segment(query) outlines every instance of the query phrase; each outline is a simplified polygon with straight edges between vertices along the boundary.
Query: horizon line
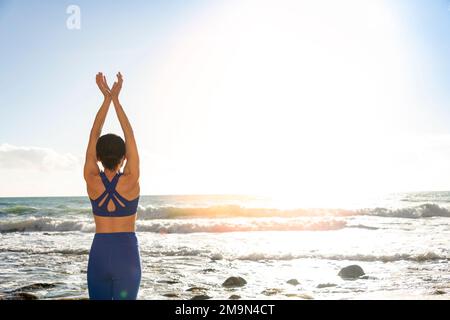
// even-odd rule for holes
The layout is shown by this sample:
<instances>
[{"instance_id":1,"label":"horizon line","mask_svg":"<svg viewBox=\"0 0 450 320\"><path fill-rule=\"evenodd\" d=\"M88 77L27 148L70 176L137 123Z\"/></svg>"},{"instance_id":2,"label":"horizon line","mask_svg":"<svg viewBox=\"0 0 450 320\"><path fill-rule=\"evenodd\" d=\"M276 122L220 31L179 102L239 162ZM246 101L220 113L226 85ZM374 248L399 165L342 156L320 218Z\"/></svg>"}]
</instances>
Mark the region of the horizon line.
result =
<instances>
[{"instance_id":1,"label":"horizon line","mask_svg":"<svg viewBox=\"0 0 450 320\"><path fill-rule=\"evenodd\" d=\"M187 194L176 193L172 194L141 194L140 197L145 196L156 197L179 196L183 197L183 196L187 197L194 196L239 196L243 197L247 196L256 197L268 197L275 196L270 194L246 193L201 193ZM0 196L0 199L13 198L80 198L84 197L89 198L87 194L85 195L59 195L37 196ZM391 191L381 192L386 194L407 193L416 193L439 192L450 192L450 188L445 190L430 190L408 191ZM381 193L379 192L369 192L372 193Z\"/></svg>"}]
</instances>

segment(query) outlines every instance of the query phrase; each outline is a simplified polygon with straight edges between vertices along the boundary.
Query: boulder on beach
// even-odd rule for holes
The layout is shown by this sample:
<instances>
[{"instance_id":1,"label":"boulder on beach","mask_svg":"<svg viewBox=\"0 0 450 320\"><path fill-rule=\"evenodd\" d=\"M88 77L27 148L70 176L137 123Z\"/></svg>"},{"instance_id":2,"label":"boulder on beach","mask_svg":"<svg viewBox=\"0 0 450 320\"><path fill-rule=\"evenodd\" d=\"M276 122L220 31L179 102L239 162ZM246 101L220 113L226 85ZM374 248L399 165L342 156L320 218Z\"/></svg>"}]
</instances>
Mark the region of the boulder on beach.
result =
<instances>
[{"instance_id":1,"label":"boulder on beach","mask_svg":"<svg viewBox=\"0 0 450 320\"><path fill-rule=\"evenodd\" d=\"M233 276L228 278L223 282L222 286L225 287L229 288L236 287L241 287L247 284L246 280L244 278L237 276L239 277L235 277Z\"/></svg>"},{"instance_id":2,"label":"boulder on beach","mask_svg":"<svg viewBox=\"0 0 450 320\"><path fill-rule=\"evenodd\" d=\"M433 295L441 295L446 294L446 291L440 289L436 289L433 293Z\"/></svg>"},{"instance_id":3,"label":"boulder on beach","mask_svg":"<svg viewBox=\"0 0 450 320\"><path fill-rule=\"evenodd\" d=\"M341 269L337 275L344 279L356 279L364 275L365 275L365 273L363 269L358 265L351 265Z\"/></svg>"},{"instance_id":4,"label":"boulder on beach","mask_svg":"<svg viewBox=\"0 0 450 320\"><path fill-rule=\"evenodd\" d=\"M216 253L214 254L209 258L212 258L210 259L214 261L218 260L222 260L223 258L223 257L220 253Z\"/></svg>"},{"instance_id":5,"label":"boulder on beach","mask_svg":"<svg viewBox=\"0 0 450 320\"><path fill-rule=\"evenodd\" d=\"M164 280L160 280L156 281L159 283L170 284L176 284L180 282L177 280L168 279L166 280L165 278Z\"/></svg>"},{"instance_id":6,"label":"boulder on beach","mask_svg":"<svg viewBox=\"0 0 450 320\"><path fill-rule=\"evenodd\" d=\"M191 287L185 290L188 291L195 292L198 291L207 291L207 288L199 287Z\"/></svg>"},{"instance_id":7,"label":"boulder on beach","mask_svg":"<svg viewBox=\"0 0 450 320\"><path fill-rule=\"evenodd\" d=\"M73 300L71 301L76 300L91 300L88 297L84 296L74 296L70 297L66 297L55 299L56 300Z\"/></svg>"},{"instance_id":8,"label":"boulder on beach","mask_svg":"<svg viewBox=\"0 0 450 320\"><path fill-rule=\"evenodd\" d=\"M232 300L236 300L241 298L241 296L233 294L234 295L231 295L228 299Z\"/></svg>"},{"instance_id":9,"label":"boulder on beach","mask_svg":"<svg viewBox=\"0 0 450 320\"><path fill-rule=\"evenodd\" d=\"M295 286L300 284L298 280L296 279L291 279L287 281L287 283Z\"/></svg>"},{"instance_id":10,"label":"boulder on beach","mask_svg":"<svg viewBox=\"0 0 450 320\"><path fill-rule=\"evenodd\" d=\"M197 295L191 298L191 300L202 300L211 299L211 297L207 295L203 295L205 294L201 295Z\"/></svg>"}]
</instances>

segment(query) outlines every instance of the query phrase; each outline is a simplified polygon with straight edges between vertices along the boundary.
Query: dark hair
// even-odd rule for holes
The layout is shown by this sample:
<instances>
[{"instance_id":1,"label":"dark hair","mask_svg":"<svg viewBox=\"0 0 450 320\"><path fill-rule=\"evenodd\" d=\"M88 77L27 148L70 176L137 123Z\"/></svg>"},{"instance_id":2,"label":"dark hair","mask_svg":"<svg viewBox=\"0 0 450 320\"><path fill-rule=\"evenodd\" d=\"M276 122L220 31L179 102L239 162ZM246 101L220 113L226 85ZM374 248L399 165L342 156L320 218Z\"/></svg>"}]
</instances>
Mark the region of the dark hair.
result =
<instances>
[{"instance_id":1,"label":"dark hair","mask_svg":"<svg viewBox=\"0 0 450 320\"><path fill-rule=\"evenodd\" d=\"M98 139L96 146L96 151L97 157L100 161L105 169L115 170L120 163L122 159L125 155L125 143L123 139L119 136L114 134L105 134Z\"/></svg>"}]
</instances>

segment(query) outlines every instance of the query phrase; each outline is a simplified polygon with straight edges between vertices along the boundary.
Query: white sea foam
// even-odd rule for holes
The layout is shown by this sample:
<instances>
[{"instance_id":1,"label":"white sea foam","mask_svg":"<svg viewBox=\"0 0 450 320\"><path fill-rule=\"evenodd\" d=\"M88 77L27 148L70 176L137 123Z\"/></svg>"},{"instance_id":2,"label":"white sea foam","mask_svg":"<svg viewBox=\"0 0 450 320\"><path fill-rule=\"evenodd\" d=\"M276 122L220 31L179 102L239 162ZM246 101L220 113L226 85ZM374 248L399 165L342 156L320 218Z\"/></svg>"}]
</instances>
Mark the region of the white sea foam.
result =
<instances>
[{"instance_id":1,"label":"white sea foam","mask_svg":"<svg viewBox=\"0 0 450 320\"><path fill-rule=\"evenodd\" d=\"M84 255L89 254L89 250L81 249L69 249L71 248L59 249L50 250L43 248L0 248L0 253L2 252L15 253L38 254L46 255L49 254L75 255Z\"/></svg>"},{"instance_id":2,"label":"white sea foam","mask_svg":"<svg viewBox=\"0 0 450 320\"><path fill-rule=\"evenodd\" d=\"M450 217L450 211L446 208L440 206L436 204L428 203L417 206L403 208L391 209L385 208L363 209L356 212L363 215L369 215L383 217L410 218L413 219L421 218L438 217Z\"/></svg>"},{"instance_id":3,"label":"white sea foam","mask_svg":"<svg viewBox=\"0 0 450 320\"><path fill-rule=\"evenodd\" d=\"M283 254L253 253L234 257L235 260L248 260L252 261L273 260L283 260L306 259L315 259L338 260L373 262L378 262L376 261L384 262L407 261L412 261L419 262L439 260L450 260L450 256L444 254L440 254L430 251L430 252L407 254L379 255L363 254L328 254L303 254L297 255L289 253Z\"/></svg>"},{"instance_id":4,"label":"white sea foam","mask_svg":"<svg viewBox=\"0 0 450 320\"><path fill-rule=\"evenodd\" d=\"M206 232L210 233L233 232L256 231L317 231L336 230L344 228L346 224L344 220L330 219L289 219L285 218L275 219L268 219L257 218L253 219L190 219L137 221L137 232L170 233L185 233ZM83 221L77 220L64 220L47 217L38 218L34 217L17 220L8 220L0 222L0 232L49 232L58 231L62 232L67 231L94 232L95 227L92 221L87 220Z\"/></svg>"},{"instance_id":5,"label":"white sea foam","mask_svg":"<svg viewBox=\"0 0 450 320\"><path fill-rule=\"evenodd\" d=\"M169 206L157 207L151 206L143 207L141 206L138 212L141 219L167 219L197 217L198 218L237 217L326 217L341 217L365 215L384 217L409 218L449 217L450 213L448 209L432 203L425 203L425 204L403 208L386 208L382 207L372 208L365 208L356 210L338 209L304 208L284 210L273 208L252 208L233 205L202 207L177 207Z\"/></svg>"}]
</instances>

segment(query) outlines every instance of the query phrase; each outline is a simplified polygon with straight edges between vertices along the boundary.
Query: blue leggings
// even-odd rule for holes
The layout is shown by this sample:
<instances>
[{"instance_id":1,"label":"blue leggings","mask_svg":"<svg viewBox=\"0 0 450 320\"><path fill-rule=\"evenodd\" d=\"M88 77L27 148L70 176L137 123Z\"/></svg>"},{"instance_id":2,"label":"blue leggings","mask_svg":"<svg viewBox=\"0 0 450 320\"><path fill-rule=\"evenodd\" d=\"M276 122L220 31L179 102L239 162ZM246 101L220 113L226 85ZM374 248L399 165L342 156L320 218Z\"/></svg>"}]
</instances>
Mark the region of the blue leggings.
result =
<instances>
[{"instance_id":1,"label":"blue leggings","mask_svg":"<svg viewBox=\"0 0 450 320\"><path fill-rule=\"evenodd\" d=\"M137 238L135 232L122 232L118 233L96 233L90 250L87 275L89 298L95 300L135 300L138 294L141 277L141 265Z\"/></svg>"}]
</instances>

